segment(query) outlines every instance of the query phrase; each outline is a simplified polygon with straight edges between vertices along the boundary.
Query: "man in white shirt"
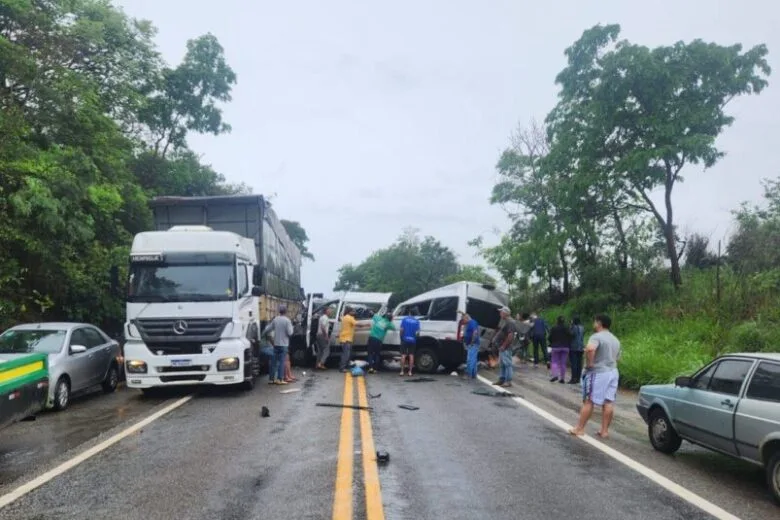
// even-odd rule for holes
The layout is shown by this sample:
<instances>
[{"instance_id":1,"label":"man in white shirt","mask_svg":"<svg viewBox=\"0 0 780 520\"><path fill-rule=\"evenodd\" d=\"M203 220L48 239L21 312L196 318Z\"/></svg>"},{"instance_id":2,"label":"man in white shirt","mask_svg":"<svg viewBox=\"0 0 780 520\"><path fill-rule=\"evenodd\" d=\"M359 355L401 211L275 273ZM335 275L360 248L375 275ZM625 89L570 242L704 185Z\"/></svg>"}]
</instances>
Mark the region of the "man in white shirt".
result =
<instances>
[{"instance_id":1,"label":"man in white shirt","mask_svg":"<svg viewBox=\"0 0 780 520\"><path fill-rule=\"evenodd\" d=\"M332 310L329 306L318 320L318 324L316 336L317 354L317 361L315 368L322 370L326 369L325 363L326 363L330 355L330 336L329 332L330 328L330 319L332 314Z\"/></svg>"}]
</instances>

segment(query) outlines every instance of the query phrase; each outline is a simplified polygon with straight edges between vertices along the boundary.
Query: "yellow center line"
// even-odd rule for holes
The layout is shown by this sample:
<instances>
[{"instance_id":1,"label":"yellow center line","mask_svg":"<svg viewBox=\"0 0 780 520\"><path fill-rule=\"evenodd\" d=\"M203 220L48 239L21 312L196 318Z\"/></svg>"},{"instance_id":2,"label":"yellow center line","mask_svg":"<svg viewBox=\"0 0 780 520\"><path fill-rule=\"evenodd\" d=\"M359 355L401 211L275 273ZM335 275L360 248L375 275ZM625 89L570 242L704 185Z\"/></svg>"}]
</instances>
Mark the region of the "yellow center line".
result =
<instances>
[{"instance_id":1,"label":"yellow center line","mask_svg":"<svg viewBox=\"0 0 780 520\"><path fill-rule=\"evenodd\" d=\"M367 520L384 520L384 513L376 457L376 453L373 439L370 413L367 409L359 411L364 478ZM359 405L363 407L368 406L366 389L364 377L358 377L358 397Z\"/></svg>"},{"instance_id":2,"label":"yellow center line","mask_svg":"<svg viewBox=\"0 0 780 520\"><path fill-rule=\"evenodd\" d=\"M353 516L353 458L354 454L353 417L353 408L344 407L342 413L340 431L337 472L332 520L351 520ZM343 404L350 407L353 403L353 384L351 374L347 373L345 377Z\"/></svg>"}]
</instances>

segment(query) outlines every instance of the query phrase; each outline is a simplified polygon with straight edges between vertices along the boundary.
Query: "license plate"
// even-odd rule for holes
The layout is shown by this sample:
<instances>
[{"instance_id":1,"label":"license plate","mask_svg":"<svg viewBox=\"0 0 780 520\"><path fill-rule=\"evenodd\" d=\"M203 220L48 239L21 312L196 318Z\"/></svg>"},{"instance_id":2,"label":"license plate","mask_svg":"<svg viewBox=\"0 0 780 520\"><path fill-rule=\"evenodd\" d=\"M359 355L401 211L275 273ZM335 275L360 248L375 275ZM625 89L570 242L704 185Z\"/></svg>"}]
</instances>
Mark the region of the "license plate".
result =
<instances>
[{"instance_id":1,"label":"license plate","mask_svg":"<svg viewBox=\"0 0 780 520\"><path fill-rule=\"evenodd\" d=\"M191 360L189 359L180 359L178 360L171 360L171 366L175 367L179 367L190 366L191 364Z\"/></svg>"}]
</instances>

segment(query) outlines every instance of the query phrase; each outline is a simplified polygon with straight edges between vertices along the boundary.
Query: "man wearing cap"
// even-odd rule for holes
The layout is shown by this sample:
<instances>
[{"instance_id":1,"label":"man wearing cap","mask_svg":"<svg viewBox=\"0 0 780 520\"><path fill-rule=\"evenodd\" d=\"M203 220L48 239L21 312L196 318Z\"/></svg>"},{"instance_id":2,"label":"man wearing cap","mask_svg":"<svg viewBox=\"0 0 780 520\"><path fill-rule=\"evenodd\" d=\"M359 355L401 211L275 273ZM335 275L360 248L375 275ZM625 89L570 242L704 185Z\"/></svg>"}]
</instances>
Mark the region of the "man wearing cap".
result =
<instances>
[{"instance_id":1,"label":"man wearing cap","mask_svg":"<svg viewBox=\"0 0 780 520\"><path fill-rule=\"evenodd\" d=\"M516 325L514 321L511 317L511 312L509 308L505 306L499 309L500 316L502 321L499 331L495 334L494 343L498 346L499 356L500 376L498 381L493 384L498 386L507 387L512 387L513 366L511 345L513 344L516 332Z\"/></svg>"},{"instance_id":2,"label":"man wearing cap","mask_svg":"<svg viewBox=\"0 0 780 520\"><path fill-rule=\"evenodd\" d=\"M265 328L262 335L265 336L272 334L271 341L273 348L273 356L269 373L269 384L285 385L285 362L288 354L290 337L293 335L293 325L291 321L287 316L287 309L286 305L280 305L277 316L272 319Z\"/></svg>"}]
</instances>

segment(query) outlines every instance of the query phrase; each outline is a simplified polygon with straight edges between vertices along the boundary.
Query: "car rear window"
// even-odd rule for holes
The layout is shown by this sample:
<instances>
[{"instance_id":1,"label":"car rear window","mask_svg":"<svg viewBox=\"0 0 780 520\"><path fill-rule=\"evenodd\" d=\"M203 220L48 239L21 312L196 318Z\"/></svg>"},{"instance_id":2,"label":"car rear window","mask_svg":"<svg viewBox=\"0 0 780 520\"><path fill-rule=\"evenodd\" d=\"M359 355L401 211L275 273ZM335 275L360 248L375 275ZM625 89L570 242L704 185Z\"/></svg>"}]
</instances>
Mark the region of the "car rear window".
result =
<instances>
[{"instance_id":1,"label":"car rear window","mask_svg":"<svg viewBox=\"0 0 780 520\"><path fill-rule=\"evenodd\" d=\"M762 361L758 366L752 378L746 394L747 398L776 402L780 402L780 364L770 362Z\"/></svg>"}]
</instances>

